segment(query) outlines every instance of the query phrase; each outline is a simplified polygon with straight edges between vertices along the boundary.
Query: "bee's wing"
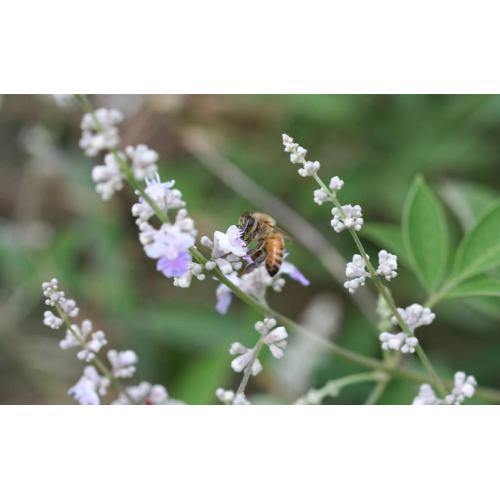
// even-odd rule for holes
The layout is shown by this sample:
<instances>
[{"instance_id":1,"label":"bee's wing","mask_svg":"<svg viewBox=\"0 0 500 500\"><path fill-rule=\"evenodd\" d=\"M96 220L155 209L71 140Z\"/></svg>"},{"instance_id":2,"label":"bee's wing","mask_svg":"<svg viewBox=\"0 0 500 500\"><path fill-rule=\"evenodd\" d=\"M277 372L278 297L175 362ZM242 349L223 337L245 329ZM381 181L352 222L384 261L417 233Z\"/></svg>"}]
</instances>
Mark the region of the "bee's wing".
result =
<instances>
[{"instance_id":1,"label":"bee's wing","mask_svg":"<svg viewBox=\"0 0 500 500\"><path fill-rule=\"evenodd\" d=\"M274 226L274 229L282 234L285 239L293 241L294 240L292 236L287 232L285 230L278 226Z\"/></svg>"}]
</instances>

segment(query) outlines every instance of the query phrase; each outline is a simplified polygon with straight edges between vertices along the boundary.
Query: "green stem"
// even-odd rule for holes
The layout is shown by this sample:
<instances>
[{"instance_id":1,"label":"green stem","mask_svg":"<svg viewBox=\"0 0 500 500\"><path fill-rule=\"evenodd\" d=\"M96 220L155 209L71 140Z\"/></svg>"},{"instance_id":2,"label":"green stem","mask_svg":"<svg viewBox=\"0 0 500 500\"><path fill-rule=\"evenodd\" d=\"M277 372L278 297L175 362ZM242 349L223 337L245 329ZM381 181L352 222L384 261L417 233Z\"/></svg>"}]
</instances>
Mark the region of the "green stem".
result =
<instances>
[{"instance_id":1,"label":"green stem","mask_svg":"<svg viewBox=\"0 0 500 500\"><path fill-rule=\"evenodd\" d=\"M385 372L378 382L373 388L365 402L365 405L375 405L378 401L387 387L391 379ZM401 352L390 353L384 350L384 358L386 367L390 370L398 367L401 359Z\"/></svg>"},{"instance_id":2,"label":"green stem","mask_svg":"<svg viewBox=\"0 0 500 500\"><path fill-rule=\"evenodd\" d=\"M378 381L369 395L365 402L365 405L375 405L378 401L390 382L390 377L386 376Z\"/></svg>"},{"instance_id":3,"label":"green stem","mask_svg":"<svg viewBox=\"0 0 500 500\"><path fill-rule=\"evenodd\" d=\"M320 404L326 396L337 397L342 389L346 386L369 381L378 380L380 381L382 375L378 372L365 372L357 374L348 375L338 379L327 382L321 389L312 389L306 393L303 397L298 400L296 404Z\"/></svg>"}]
</instances>

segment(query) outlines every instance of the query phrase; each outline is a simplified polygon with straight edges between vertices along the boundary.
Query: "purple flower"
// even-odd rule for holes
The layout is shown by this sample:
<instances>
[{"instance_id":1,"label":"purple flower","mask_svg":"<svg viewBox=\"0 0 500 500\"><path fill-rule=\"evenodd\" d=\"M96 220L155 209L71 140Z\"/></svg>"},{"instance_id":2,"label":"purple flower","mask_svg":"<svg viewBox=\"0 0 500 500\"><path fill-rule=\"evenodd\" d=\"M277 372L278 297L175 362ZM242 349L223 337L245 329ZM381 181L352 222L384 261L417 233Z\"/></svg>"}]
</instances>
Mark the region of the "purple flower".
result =
<instances>
[{"instance_id":1,"label":"purple flower","mask_svg":"<svg viewBox=\"0 0 500 500\"><path fill-rule=\"evenodd\" d=\"M168 224L163 224L159 230L155 232L151 242L144 246L146 254L151 258L158 259L157 268L160 271L167 277L179 277L188 271L191 261L191 257L188 250L194 244L194 240L193 236L180 230L176 225Z\"/></svg>"},{"instance_id":2,"label":"purple flower","mask_svg":"<svg viewBox=\"0 0 500 500\"><path fill-rule=\"evenodd\" d=\"M68 394L74 398L82 405L99 405L100 399L96 391L95 384L91 381L85 378L81 378L75 385L68 390Z\"/></svg>"},{"instance_id":3,"label":"purple flower","mask_svg":"<svg viewBox=\"0 0 500 500\"><path fill-rule=\"evenodd\" d=\"M240 229L237 226L233 225L227 229L226 234L217 230L214 234L214 245L212 257L215 258L228 254L233 254L240 257L244 257L247 252L246 246L241 237Z\"/></svg>"},{"instance_id":4,"label":"purple flower","mask_svg":"<svg viewBox=\"0 0 500 500\"><path fill-rule=\"evenodd\" d=\"M105 395L110 384L110 382L107 378L100 376L95 367L91 365L85 367L82 376L75 385L68 390L68 394L75 398L81 405L100 405L100 400L99 395L103 396Z\"/></svg>"},{"instance_id":5,"label":"purple flower","mask_svg":"<svg viewBox=\"0 0 500 500\"><path fill-rule=\"evenodd\" d=\"M191 262L191 257L190 252L186 251L178 254L176 258L172 259L165 257L161 257L157 262L157 270L161 272L168 278L179 277L186 273L189 269L189 265Z\"/></svg>"},{"instance_id":6,"label":"purple flower","mask_svg":"<svg viewBox=\"0 0 500 500\"><path fill-rule=\"evenodd\" d=\"M175 181L161 182L160 178L157 173L153 178L147 178L145 179L147 186L145 190L148 196L153 199L158 206L163 210L167 209L167 200L170 192L172 188L175 184ZM144 199L140 198L140 202L144 203Z\"/></svg>"},{"instance_id":7,"label":"purple flower","mask_svg":"<svg viewBox=\"0 0 500 500\"><path fill-rule=\"evenodd\" d=\"M170 259L175 259L178 255L180 253L185 251L194 244L194 238L190 235L181 231L177 226L170 224L163 224L159 230L155 232L151 242L145 245L145 251L148 257L157 259L165 256Z\"/></svg>"},{"instance_id":8,"label":"purple flower","mask_svg":"<svg viewBox=\"0 0 500 500\"><path fill-rule=\"evenodd\" d=\"M296 266L286 261L281 264L280 273L289 275L293 280L298 281L301 285L305 286L309 286L310 282L299 270Z\"/></svg>"},{"instance_id":9,"label":"purple flower","mask_svg":"<svg viewBox=\"0 0 500 500\"><path fill-rule=\"evenodd\" d=\"M232 292L226 285L222 284L217 287L216 294L217 302L215 307L217 312L222 315L226 314L232 301Z\"/></svg>"}]
</instances>

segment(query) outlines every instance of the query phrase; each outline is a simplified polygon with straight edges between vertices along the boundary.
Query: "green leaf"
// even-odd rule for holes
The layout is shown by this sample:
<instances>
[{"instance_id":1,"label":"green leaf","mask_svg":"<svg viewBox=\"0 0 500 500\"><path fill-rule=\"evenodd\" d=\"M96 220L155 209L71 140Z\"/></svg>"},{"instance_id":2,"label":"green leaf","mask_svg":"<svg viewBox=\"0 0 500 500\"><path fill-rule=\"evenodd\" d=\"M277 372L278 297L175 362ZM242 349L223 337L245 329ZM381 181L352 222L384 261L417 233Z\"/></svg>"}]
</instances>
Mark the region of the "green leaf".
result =
<instances>
[{"instance_id":1,"label":"green leaf","mask_svg":"<svg viewBox=\"0 0 500 500\"><path fill-rule=\"evenodd\" d=\"M449 247L448 229L444 212L440 203L437 198L422 178L417 176L407 196L403 217L403 242L413 268L426 290L430 291L435 289L442 280L447 267Z\"/></svg>"},{"instance_id":2,"label":"green leaf","mask_svg":"<svg viewBox=\"0 0 500 500\"><path fill-rule=\"evenodd\" d=\"M472 229L464 238L461 243L457 253L453 275L455 281L462 281L467 278L490 270L500 265L500 203L497 203L480 218Z\"/></svg>"},{"instance_id":3,"label":"green leaf","mask_svg":"<svg viewBox=\"0 0 500 500\"><path fill-rule=\"evenodd\" d=\"M446 298L460 298L467 297L490 296L500 297L500 280L486 275L480 275L466 281L458 285L446 294Z\"/></svg>"}]
</instances>

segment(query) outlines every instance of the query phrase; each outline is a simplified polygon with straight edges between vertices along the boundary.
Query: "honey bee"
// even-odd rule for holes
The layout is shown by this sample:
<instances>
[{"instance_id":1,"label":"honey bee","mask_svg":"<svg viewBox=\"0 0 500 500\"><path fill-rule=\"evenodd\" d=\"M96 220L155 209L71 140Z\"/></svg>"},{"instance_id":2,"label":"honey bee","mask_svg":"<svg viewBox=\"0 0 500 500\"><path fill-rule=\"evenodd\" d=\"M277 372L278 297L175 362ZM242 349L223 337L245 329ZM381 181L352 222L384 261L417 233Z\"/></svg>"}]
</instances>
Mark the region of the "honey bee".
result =
<instances>
[{"instance_id":1,"label":"honey bee","mask_svg":"<svg viewBox=\"0 0 500 500\"><path fill-rule=\"evenodd\" d=\"M288 234L278 227L275 220L269 214L258 212L246 212L241 214L239 221L239 227L241 231L243 241L247 244L255 243L255 246L249 252L249 256L253 262L244 270L247 271L265 261L265 266L267 271L271 277L277 274L281 266L284 257L285 247L285 238L288 238Z\"/></svg>"}]
</instances>

